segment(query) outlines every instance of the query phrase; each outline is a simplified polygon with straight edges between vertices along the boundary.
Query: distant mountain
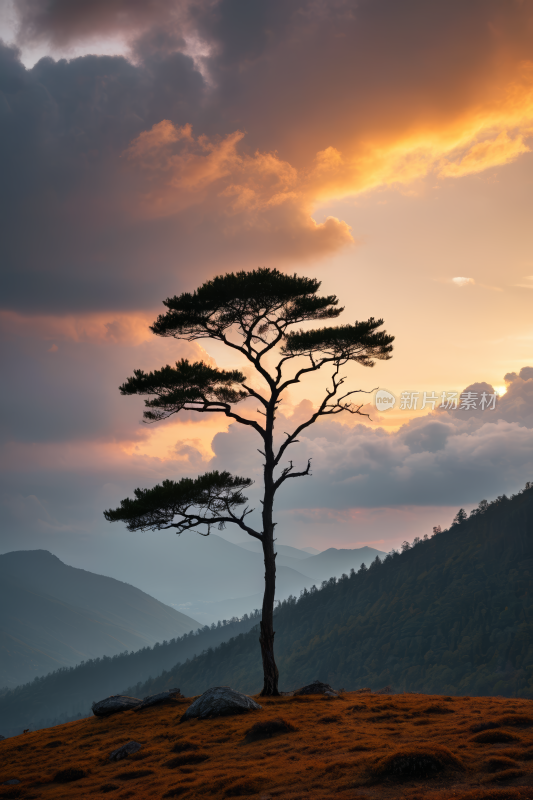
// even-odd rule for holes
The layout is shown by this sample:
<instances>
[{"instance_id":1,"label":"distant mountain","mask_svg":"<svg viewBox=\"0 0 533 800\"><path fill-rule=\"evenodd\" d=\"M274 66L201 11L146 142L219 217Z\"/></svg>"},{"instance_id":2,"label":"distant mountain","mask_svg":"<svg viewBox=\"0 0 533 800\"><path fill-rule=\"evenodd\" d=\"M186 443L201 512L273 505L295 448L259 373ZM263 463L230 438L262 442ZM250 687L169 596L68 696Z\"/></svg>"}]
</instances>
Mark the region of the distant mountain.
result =
<instances>
[{"instance_id":1,"label":"distant mountain","mask_svg":"<svg viewBox=\"0 0 533 800\"><path fill-rule=\"evenodd\" d=\"M301 548L297 548L290 546L276 543L275 547L277 554L300 560L308 558L311 554L303 549ZM250 537L248 541L243 541L238 543L238 546L252 552L262 553L262 544L257 540ZM317 553L321 551L314 551Z\"/></svg>"},{"instance_id":2,"label":"distant mountain","mask_svg":"<svg viewBox=\"0 0 533 800\"><path fill-rule=\"evenodd\" d=\"M344 573L348 574L352 569L358 570L363 563L368 567L377 556L382 560L387 553L366 546L361 548L351 549L342 549L330 548L306 559L300 568L301 572L319 581L327 580L333 576L339 578Z\"/></svg>"},{"instance_id":3,"label":"distant mountain","mask_svg":"<svg viewBox=\"0 0 533 800\"><path fill-rule=\"evenodd\" d=\"M295 569L306 577L319 581L326 580L334 576L339 578L343 572L349 573L351 569L359 569L364 562L367 566L378 556L382 559L387 553L366 546L361 548L351 549L342 549L330 548L321 552L317 551L314 555L292 547L276 543L277 558L276 563L277 567L287 567ZM262 556L262 550L260 541L250 539L250 541L239 543L239 547Z\"/></svg>"},{"instance_id":4,"label":"distant mountain","mask_svg":"<svg viewBox=\"0 0 533 800\"><path fill-rule=\"evenodd\" d=\"M138 684L208 650L257 625L260 615L258 611L257 614L207 627L135 652L88 660L74 667L63 667L43 677L36 678L31 682L6 691L0 691L0 728L4 736L17 735L27 728L35 729L49 726L89 714L92 701L120 692L125 684Z\"/></svg>"},{"instance_id":5,"label":"distant mountain","mask_svg":"<svg viewBox=\"0 0 533 800\"><path fill-rule=\"evenodd\" d=\"M133 650L184 634L200 626L195 619L165 605L136 588L120 581L66 565L47 550L11 552L0 556L0 686L14 686L60 667L77 664L86 659Z\"/></svg>"},{"instance_id":6,"label":"distant mountain","mask_svg":"<svg viewBox=\"0 0 533 800\"><path fill-rule=\"evenodd\" d=\"M415 540L414 545L339 580L331 579L321 590L304 593L303 597L284 602L275 617L277 659L281 678L281 689L289 690L318 678L348 690L367 686L378 689L390 684L395 690L448 694L519 696L533 698L533 595L530 584L533 573L533 485L527 484L526 489L509 499L503 495L491 503L482 502L468 519L427 540ZM196 695L211 686L226 685L253 694L262 686L261 658L256 631L250 631L134 689L139 697L178 685L185 694Z\"/></svg>"},{"instance_id":7,"label":"distant mountain","mask_svg":"<svg viewBox=\"0 0 533 800\"><path fill-rule=\"evenodd\" d=\"M154 544L150 551L145 553L141 562L134 560L128 552L119 558L114 550L99 567L97 571L103 571L137 586L166 604L198 620L203 626L235 614L241 616L255 608L246 599L262 592L264 583L264 565L260 556L226 540L215 534L205 537L190 531L179 536L162 532L159 538L154 537ZM309 583L309 578L299 572L299 560L294 559L286 566L279 564L277 575L278 600L297 593ZM228 599L235 600L244 599L230 615L226 609L217 609L218 601Z\"/></svg>"},{"instance_id":8,"label":"distant mountain","mask_svg":"<svg viewBox=\"0 0 533 800\"><path fill-rule=\"evenodd\" d=\"M315 548L311 547L303 547L302 550L312 555L315 555L321 552Z\"/></svg>"},{"instance_id":9,"label":"distant mountain","mask_svg":"<svg viewBox=\"0 0 533 800\"><path fill-rule=\"evenodd\" d=\"M214 547L219 556L219 564L222 571L226 569L226 558L231 555L230 569L234 570L236 565L246 566L246 572L234 582L235 595L225 598L194 600L177 607L182 611L188 611L203 623L210 623L214 620L228 619L235 615L240 616L262 606L264 569L261 543L254 539L235 546L218 537L212 536ZM334 548L312 555L286 545L276 544L277 555L276 562L277 571L276 600L281 601L292 595L297 595L303 590L332 577L339 577L344 573L349 573L351 569L359 569L362 563L370 564L377 556L384 557L386 553L368 547L338 550ZM257 592L241 596L243 583L249 586L253 575ZM202 569L193 563L190 570ZM235 550L241 550L241 554L235 554Z\"/></svg>"}]
</instances>

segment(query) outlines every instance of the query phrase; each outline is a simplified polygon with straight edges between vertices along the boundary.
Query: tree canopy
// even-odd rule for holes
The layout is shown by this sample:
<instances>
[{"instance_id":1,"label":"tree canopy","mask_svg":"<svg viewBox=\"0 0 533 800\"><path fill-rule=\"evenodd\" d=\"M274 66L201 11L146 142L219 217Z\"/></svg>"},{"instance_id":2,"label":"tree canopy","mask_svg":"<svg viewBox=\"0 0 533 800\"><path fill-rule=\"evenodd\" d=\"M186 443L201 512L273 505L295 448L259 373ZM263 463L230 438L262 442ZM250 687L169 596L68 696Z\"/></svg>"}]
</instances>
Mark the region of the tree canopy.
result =
<instances>
[{"instance_id":1,"label":"tree canopy","mask_svg":"<svg viewBox=\"0 0 533 800\"><path fill-rule=\"evenodd\" d=\"M247 503L242 491L251 485L250 479L212 471L195 479L167 480L151 489L136 489L134 499L123 500L119 508L105 512L106 520L126 522L129 530L157 530L174 528L177 533L202 528L207 536L214 525L222 527L231 522L262 542L265 565L265 589L261 625L261 643L265 677L264 694L277 694L278 674L273 651L273 610L275 593L274 508L275 494L287 480L310 475L310 462L298 472L291 461L281 464L288 447L298 441L297 436L320 417L342 413L362 414L362 405L351 402L360 389L341 392L347 377L339 371L351 361L366 367L391 357L393 337L380 329L384 320L374 318L340 326L290 330L293 326L335 319L343 312L335 295L319 296L320 281L263 268L217 276L197 289L163 301L167 309L150 328L157 335L193 341L207 338L217 340L244 356L255 371L250 379L240 370L225 370L185 359L152 372L137 370L120 388L122 395L146 395L144 417L147 422L161 421L180 411L221 414L256 431L262 440L263 471L262 524L260 531L246 522L250 509L238 510ZM312 415L293 430L276 450L274 443L275 416L285 392L308 374L330 367L330 384ZM245 402L241 413L235 407L251 398L259 404L259 414L251 412ZM273 369L269 365L276 350L279 360Z\"/></svg>"}]
</instances>

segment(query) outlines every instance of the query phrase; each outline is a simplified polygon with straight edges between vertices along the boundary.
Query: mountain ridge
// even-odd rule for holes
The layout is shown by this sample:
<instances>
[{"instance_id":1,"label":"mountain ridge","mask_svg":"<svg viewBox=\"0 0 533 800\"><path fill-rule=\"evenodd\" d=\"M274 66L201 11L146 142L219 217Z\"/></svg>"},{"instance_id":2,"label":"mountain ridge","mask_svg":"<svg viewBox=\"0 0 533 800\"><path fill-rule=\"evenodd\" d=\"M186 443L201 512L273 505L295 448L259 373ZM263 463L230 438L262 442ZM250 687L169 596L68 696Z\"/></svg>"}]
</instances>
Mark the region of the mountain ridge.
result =
<instances>
[{"instance_id":1,"label":"mountain ridge","mask_svg":"<svg viewBox=\"0 0 533 800\"><path fill-rule=\"evenodd\" d=\"M0 652L2 656L0 670L0 685L14 686L39 674L63 666L71 666L87 658L136 649L199 627L197 620L164 604L129 584L67 565L49 551L35 550L31 551L14 551L0 556Z\"/></svg>"}]
</instances>

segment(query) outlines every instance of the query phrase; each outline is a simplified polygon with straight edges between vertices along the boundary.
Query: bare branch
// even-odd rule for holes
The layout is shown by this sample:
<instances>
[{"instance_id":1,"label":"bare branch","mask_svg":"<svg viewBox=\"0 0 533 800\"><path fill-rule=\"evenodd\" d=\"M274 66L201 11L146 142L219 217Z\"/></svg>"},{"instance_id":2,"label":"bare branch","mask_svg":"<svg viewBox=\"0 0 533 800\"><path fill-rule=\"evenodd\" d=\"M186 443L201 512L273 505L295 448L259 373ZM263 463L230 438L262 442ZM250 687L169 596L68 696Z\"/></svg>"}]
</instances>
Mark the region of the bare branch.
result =
<instances>
[{"instance_id":1,"label":"bare branch","mask_svg":"<svg viewBox=\"0 0 533 800\"><path fill-rule=\"evenodd\" d=\"M347 403L341 403L345 398L356 393L367 393L371 394L375 389L369 391L363 390L354 390L347 393L338 399L331 405L329 401L335 397L339 388L344 382L345 378L338 378L339 371L342 364L336 364L336 369L332 376L332 386L331 390L326 390L326 394L317 411L307 420L298 426L292 434L286 434L288 438L280 447L274 462L277 467L284 453L289 445L296 442L300 433L315 422L320 416L332 415L347 411L353 414L358 414L369 417L369 415L359 412L364 403L357 407Z\"/></svg>"},{"instance_id":2,"label":"bare branch","mask_svg":"<svg viewBox=\"0 0 533 800\"><path fill-rule=\"evenodd\" d=\"M284 468L281 475L278 479L274 484L274 492L282 485L284 481L290 478L294 478L306 476L311 474L310 470L311 468L311 458L309 458L307 466L305 470L300 472L293 472L293 463L291 460L289 467Z\"/></svg>"}]
</instances>

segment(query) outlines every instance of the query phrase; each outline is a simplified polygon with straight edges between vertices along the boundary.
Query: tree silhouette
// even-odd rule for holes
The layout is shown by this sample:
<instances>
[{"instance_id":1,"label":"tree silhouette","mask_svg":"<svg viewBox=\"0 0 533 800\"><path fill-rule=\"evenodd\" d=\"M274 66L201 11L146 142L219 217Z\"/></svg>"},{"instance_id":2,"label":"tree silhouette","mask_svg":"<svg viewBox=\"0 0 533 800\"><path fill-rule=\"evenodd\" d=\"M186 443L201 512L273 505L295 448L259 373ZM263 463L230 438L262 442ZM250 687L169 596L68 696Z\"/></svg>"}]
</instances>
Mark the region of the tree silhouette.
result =
<instances>
[{"instance_id":1,"label":"tree silhouette","mask_svg":"<svg viewBox=\"0 0 533 800\"><path fill-rule=\"evenodd\" d=\"M460 524L466 520L468 516L466 512L463 508L460 508L453 520L452 525L455 526Z\"/></svg>"},{"instance_id":2,"label":"tree silhouette","mask_svg":"<svg viewBox=\"0 0 533 800\"><path fill-rule=\"evenodd\" d=\"M390 359L393 337L378 329L384 321L373 319L335 327L289 330L291 326L337 318L342 312L335 295L319 297L320 281L264 268L248 272L231 273L211 279L193 293L185 293L163 301L168 310L150 328L156 335L194 341L207 338L217 340L242 354L255 369L255 381L249 380L238 370L227 371L184 360L150 373L138 370L119 388L123 395L146 395L144 416L147 422L159 421L183 410L221 414L255 430L262 441L263 471L262 530L256 530L246 521L251 512L241 491L251 485L251 479L213 471L194 479L168 480L149 490L136 489L134 499L123 500L119 509L104 511L107 521L125 521L130 531L176 528L177 532L201 528L207 536L213 527L234 524L262 543L265 567L265 585L260 634L264 678L263 695L278 695L278 673L274 656L273 608L275 595L274 508L275 494L288 479L310 475L310 460L300 472L284 460L289 446L297 442L297 436L320 417L347 412L360 415L363 404L353 405L348 398L361 390L341 391L346 378L339 373L349 361L371 368L377 359ZM308 374L330 367L331 383L317 409L275 448L274 439L276 412L284 393ZM260 405L260 415L237 413L234 407L251 397ZM267 368L266 360L275 352L279 358L274 368Z\"/></svg>"}]
</instances>

